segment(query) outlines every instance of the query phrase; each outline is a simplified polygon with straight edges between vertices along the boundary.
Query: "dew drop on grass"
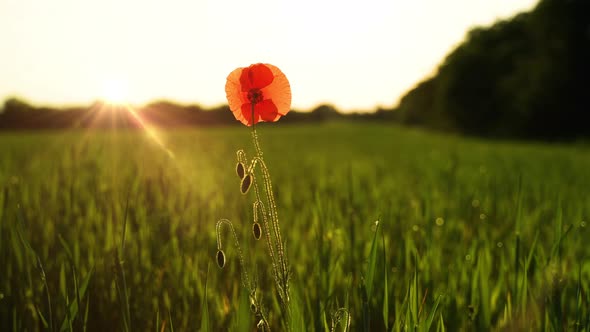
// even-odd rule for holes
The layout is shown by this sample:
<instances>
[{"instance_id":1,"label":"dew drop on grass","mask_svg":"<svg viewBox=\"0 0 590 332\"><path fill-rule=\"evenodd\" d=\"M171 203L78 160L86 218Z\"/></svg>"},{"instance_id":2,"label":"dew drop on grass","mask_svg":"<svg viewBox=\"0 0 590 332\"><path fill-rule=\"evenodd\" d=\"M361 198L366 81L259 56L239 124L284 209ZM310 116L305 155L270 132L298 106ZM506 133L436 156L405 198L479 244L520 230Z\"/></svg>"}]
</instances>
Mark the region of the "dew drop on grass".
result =
<instances>
[{"instance_id":1,"label":"dew drop on grass","mask_svg":"<svg viewBox=\"0 0 590 332\"><path fill-rule=\"evenodd\" d=\"M259 240L261 237L262 232L261 227L259 223L255 222L252 227L253 235L256 240Z\"/></svg>"},{"instance_id":2,"label":"dew drop on grass","mask_svg":"<svg viewBox=\"0 0 590 332\"><path fill-rule=\"evenodd\" d=\"M325 240L329 241L332 240L333 236L333 234L332 230L328 230L325 235L325 237L324 235Z\"/></svg>"},{"instance_id":3,"label":"dew drop on grass","mask_svg":"<svg viewBox=\"0 0 590 332\"><path fill-rule=\"evenodd\" d=\"M438 217L435 222L436 222L436 225L439 226L443 226L445 221L444 220L443 218L439 217Z\"/></svg>"},{"instance_id":4,"label":"dew drop on grass","mask_svg":"<svg viewBox=\"0 0 590 332\"><path fill-rule=\"evenodd\" d=\"M373 231L374 233L377 229L379 225L379 220L376 220L371 226L372 233Z\"/></svg>"},{"instance_id":5,"label":"dew drop on grass","mask_svg":"<svg viewBox=\"0 0 590 332\"><path fill-rule=\"evenodd\" d=\"M475 208L479 207L480 203L480 201L476 199L474 199L471 204L473 205L471 206Z\"/></svg>"},{"instance_id":6,"label":"dew drop on grass","mask_svg":"<svg viewBox=\"0 0 590 332\"><path fill-rule=\"evenodd\" d=\"M413 225L412 228L413 231L415 232L419 231L419 226L417 225Z\"/></svg>"},{"instance_id":7,"label":"dew drop on grass","mask_svg":"<svg viewBox=\"0 0 590 332\"><path fill-rule=\"evenodd\" d=\"M470 254L467 254L465 257L465 258L467 261L471 261L472 257Z\"/></svg>"},{"instance_id":8,"label":"dew drop on grass","mask_svg":"<svg viewBox=\"0 0 590 332\"><path fill-rule=\"evenodd\" d=\"M245 175L245 170L244 166L242 162L238 162L236 166L236 173L240 179L243 179Z\"/></svg>"},{"instance_id":9,"label":"dew drop on grass","mask_svg":"<svg viewBox=\"0 0 590 332\"><path fill-rule=\"evenodd\" d=\"M226 261L224 252L222 251L224 250L218 250L216 256L216 261L219 268L223 268L225 264Z\"/></svg>"},{"instance_id":10,"label":"dew drop on grass","mask_svg":"<svg viewBox=\"0 0 590 332\"><path fill-rule=\"evenodd\" d=\"M503 247L503 243L501 242L497 242L497 246L498 248L502 248Z\"/></svg>"},{"instance_id":11,"label":"dew drop on grass","mask_svg":"<svg viewBox=\"0 0 590 332\"><path fill-rule=\"evenodd\" d=\"M586 227L586 222L585 221L581 221L580 225L582 228Z\"/></svg>"},{"instance_id":12,"label":"dew drop on grass","mask_svg":"<svg viewBox=\"0 0 590 332\"><path fill-rule=\"evenodd\" d=\"M485 220L487 218L486 214L482 213L481 215L480 213L480 218L481 220Z\"/></svg>"},{"instance_id":13,"label":"dew drop on grass","mask_svg":"<svg viewBox=\"0 0 590 332\"><path fill-rule=\"evenodd\" d=\"M246 194L249 190L251 186L252 182L252 175L250 174L246 174L242 180L241 183L240 189L242 194Z\"/></svg>"}]
</instances>

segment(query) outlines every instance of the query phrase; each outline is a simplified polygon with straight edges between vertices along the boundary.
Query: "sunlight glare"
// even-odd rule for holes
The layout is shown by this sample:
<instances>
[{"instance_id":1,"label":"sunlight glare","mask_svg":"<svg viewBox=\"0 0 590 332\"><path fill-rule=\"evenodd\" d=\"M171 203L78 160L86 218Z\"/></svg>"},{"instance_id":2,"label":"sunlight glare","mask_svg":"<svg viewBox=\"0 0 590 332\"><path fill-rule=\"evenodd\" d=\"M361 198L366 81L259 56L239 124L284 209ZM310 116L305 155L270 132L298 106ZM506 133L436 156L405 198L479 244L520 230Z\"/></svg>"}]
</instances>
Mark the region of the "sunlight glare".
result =
<instances>
[{"instance_id":1,"label":"sunlight glare","mask_svg":"<svg viewBox=\"0 0 590 332\"><path fill-rule=\"evenodd\" d=\"M140 126L145 132L150 139L158 145L161 149L165 151L168 156L172 159L175 159L175 155L166 145L162 140L153 127L147 123L135 109L129 105L125 105L125 108L128 113L133 116L134 119L138 122Z\"/></svg>"},{"instance_id":2,"label":"sunlight glare","mask_svg":"<svg viewBox=\"0 0 590 332\"><path fill-rule=\"evenodd\" d=\"M104 102L111 104L122 104L128 102L129 94L129 85L127 81L123 78L114 76L111 76L103 80L102 85L102 90L101 97Z\"/></svg>"}]
</instances>

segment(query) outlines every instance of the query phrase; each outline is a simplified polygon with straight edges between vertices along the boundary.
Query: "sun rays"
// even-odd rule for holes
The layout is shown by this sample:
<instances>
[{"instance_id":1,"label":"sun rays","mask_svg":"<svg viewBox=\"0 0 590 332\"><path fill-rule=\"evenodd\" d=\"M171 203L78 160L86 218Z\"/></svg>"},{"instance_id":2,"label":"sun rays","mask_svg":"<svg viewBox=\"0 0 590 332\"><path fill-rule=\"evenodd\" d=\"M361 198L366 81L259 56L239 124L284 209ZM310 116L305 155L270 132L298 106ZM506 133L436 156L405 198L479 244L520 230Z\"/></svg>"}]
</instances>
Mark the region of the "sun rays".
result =
<instances>
[{"instance_id":1,"label":"sun rays","mask_svg":"<svg viewBox=\"0 0 590 332\"><path fill-rule=\"evenodd\" d=\"M145 132L146 136L171 158L174 158L174 154L167 146L160 135L155 128L156 123L152 124L142 113L134 108L130 103L130 98L132 95L131 86L128 79L123 76L114 74L111 74L103 78L101 86L101 101L93 106L88 115L92 119L89 128L99 127L114 130L121 128L139 129Z\"/></svg>"},{"instance_id":2,"label":"sun rays","mask_svg":"<svg viewBox=\"0 0 590 332\"><path fill-rule=\"evenodd\" d=\"M85 131L81 141L85 141L91 139L91 133L100 130L119 132L123 130L141 130L149 140L169 157L174 160L175 155L165 142L161 135L156 128L158 124L156 119L150 119L149 115L144 114L145 112L139 111L129 103L121 102L115 102L115 100L125 100L123 99L110 98L109 101L101 101L95 102L75 124L72 129L76 129Z\"/></svg>"},{"instance_id":3,"label":"sun rays","mask_svg":"<svg viewBox=\"0 0 590 332\"><path fill-rule=\"evenodd\" d=\"M155 129L146 121L142 117L133 107L127 104L122 105L126 111L136 120L138 125L139 125L140 129L144 130L147 136L163 150L170 158L174 159L174 154L165 144Z\"/></svg>"}]
</instances>

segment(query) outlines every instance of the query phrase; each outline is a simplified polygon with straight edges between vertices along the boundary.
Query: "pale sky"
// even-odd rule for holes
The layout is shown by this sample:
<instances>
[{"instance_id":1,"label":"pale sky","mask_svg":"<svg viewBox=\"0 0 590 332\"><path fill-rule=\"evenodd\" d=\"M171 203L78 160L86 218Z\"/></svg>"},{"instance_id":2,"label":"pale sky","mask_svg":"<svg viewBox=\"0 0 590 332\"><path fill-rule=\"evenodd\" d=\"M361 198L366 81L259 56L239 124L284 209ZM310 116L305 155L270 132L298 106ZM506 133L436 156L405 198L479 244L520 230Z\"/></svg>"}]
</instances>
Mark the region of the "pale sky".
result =
<instances>
[{"instance_id":1,"label":"pale sky","mask_svg":"<svg viewBox=\"0 0 590 332\"><path fill-rule=\"evenodd\" d=\"M378 106L389 107L396 105L400 97L422 79L432 74L445 55L461 42L469 28L479 25L488 25L501 18L507 18L521 11L532 9L538 0L289 0L0 0L0 102L10 96L21 97L34 104L72 104L85 105L102 98L118 99L138 105L159 99L198 104L208 107L225 103L225 79L233 69L259 62L275 64L283 71L291 82L294 108L304 110L327 102L342 110L371 110Z\"/></svg>"}]
</instances>

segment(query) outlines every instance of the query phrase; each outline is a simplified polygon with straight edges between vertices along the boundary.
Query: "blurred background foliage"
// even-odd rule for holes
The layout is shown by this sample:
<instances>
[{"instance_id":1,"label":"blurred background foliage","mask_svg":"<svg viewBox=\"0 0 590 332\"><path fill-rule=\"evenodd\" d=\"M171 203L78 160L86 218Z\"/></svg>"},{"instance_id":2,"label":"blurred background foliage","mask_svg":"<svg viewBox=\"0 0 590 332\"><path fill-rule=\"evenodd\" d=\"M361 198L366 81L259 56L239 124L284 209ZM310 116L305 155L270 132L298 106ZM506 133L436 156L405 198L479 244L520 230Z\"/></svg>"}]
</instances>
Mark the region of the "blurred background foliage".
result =
<instances>
[{"instance_id":1,"label":"blurred background foliage","mask_svg":"<svg viewBox=\"0 0 590 332\"><path fill-rule=\"evenodd\" d=\"M569 138L589 135L588 116L590 87L588 80L590 73L590 2L578 0L542 0L533 11L520 14L508 20L498 22L488 28L476 28L470 31L465 41L446 57L435 75L420 83L402 98L398 109L400 120L405 123L481 136L549 139L554 138Z\"/></svg>"}]
</instances>

